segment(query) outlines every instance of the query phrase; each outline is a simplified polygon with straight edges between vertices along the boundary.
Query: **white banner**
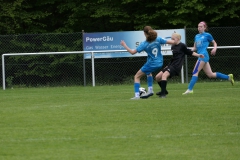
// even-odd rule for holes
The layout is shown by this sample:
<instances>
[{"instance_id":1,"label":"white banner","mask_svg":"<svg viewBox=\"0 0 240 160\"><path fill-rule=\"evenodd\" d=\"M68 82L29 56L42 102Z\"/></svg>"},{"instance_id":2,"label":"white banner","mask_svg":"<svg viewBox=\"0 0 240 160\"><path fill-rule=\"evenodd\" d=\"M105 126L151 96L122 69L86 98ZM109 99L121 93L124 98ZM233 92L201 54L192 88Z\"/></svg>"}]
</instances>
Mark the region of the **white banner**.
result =
<instances>
[{"instance_id":1,"label":"white banner","mask_svg":"<svg viewBox=\"0 0 240 160\"><path fill-rule=\"evenodd\" d=\"M144 31L126 31L124 32L108 32L88 33L84 33L83 38L83 50L86 51L95 51L118 50L125 50L125 48L124 47L120 45L120 40L124 40L129 47L129 48L134 49L142 42L146 40L146 38L143 32ZM117 52L113 53L109 52L101 53L94 53L94 58L106 58L123 57L142 56L146 56L148 55L144 52L133 55L127 52ZM172 33L176 32L180 34L181 36L181 42L185 43L185 30L183 29L171 29L169 30L155 30L158 34L158 36L164 39L170 39L172 34ZM171 45L167 44L163 45L162 46L162 54L165 55L172 55L172 51L164 51L164 49L169 48L171 48ZM87 59L91 58L91 54L84 54L84 58Z\"/></svg>"}]
</instances>

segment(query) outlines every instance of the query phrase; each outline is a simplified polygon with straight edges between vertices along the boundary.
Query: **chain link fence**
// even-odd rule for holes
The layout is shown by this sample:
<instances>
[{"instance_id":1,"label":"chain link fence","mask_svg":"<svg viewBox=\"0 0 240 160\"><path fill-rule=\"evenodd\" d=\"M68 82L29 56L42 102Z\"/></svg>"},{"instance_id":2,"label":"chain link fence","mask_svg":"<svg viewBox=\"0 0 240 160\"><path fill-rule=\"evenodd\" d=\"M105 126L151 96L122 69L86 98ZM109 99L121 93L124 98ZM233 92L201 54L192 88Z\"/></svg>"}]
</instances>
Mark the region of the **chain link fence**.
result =
<instances>
[{"instance_id":1,"label":"chain link fence","mask_svg":"<svg viewBox=\"0 0 240 160\"><path fill-rule=\"evenodd\" d=\"M16 87L37 87L60 86L75 86L92 85L92 63L91 59L83 59L83 54L63 54L55 55L50 55L8 56L4 57L5 65L5 74L6 86L7 88ZM18 53L59 52L82 51L82 33L74 33L70 34L45 34L23 35L12 35L0 36L1 49L1 54L6 53ZM134 75L146 61L146 57L127 57L125 58L103 58L94 60L95 72L95 78L96 86L103 85L132 84ZM235 48L233 49L218 49L216 56L211 56L210 62L213 72L218 71L226 74L233 73L236 81L240 80L239 69L238 69L240 62L240 48ZM219 47L220 46L240 46L239 36L240 32L240 27L220 27L216 28L210 28L209 31L213 36ZM187 56L186 66L184 66L185 75L184 77L186 82L192 77L192 71L197 59L195 57ZM197 28L186 28L186 42L189 47L193 47L194 36L198 33ZM202 71L199 75L199 81L221 81L218 79L209 79ZM169 79L169 82L176 83L181 83L181 76ZM172 56L164 56L164 66L170 62ZM1 74L1 80L0 84L2 85L2 71ZM143 78L142 82L146 81L146 78ZM157 73L157 72L153 73L154 77Z\"/></svg>"}]
</instances>

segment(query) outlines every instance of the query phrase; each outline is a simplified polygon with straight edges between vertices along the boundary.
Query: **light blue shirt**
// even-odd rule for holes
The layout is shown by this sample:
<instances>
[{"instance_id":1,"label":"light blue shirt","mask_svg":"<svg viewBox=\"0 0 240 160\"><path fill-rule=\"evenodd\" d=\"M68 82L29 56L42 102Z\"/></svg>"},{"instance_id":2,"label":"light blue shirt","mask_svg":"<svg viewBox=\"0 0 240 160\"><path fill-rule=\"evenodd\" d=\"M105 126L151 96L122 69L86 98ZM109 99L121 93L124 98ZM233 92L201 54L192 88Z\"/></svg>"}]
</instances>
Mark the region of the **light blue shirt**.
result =
<instances>
[{"instance_id":1,"label":"light blue shirt","mask_svg":"<svg viewBox=\"0 0 240 160\"><path fill-rule=\"evenodd\" d=\"M209 43L213 41L214 40L211 34L209 33L204 32L200 34L198 34L196 35L194 41L196 46L197 52L197 53L205 55L204 56L204 58L203 59L199 58L199 59L204 61L207 62L209 61L209 55L207 49L209 45Z\"/></svg>"},{"instance_id":2,"label":"light blue shirt","mask_svg":"<svg viewBox=\"0 0 240 160\"><path fill-rule=\"evenodd\" d=\"M139 54L140 52L144 51L146 52L148 56L147 57L147 62L146 62L149 66L153 67L157 67L163 64L163 56L161 52L161 44L166 44L167 40L160 38L162 37L157 37L156 40L150 43L146 41L142 42L137 48L138 49L136 49Z\"/></svg>"}]
</instances>

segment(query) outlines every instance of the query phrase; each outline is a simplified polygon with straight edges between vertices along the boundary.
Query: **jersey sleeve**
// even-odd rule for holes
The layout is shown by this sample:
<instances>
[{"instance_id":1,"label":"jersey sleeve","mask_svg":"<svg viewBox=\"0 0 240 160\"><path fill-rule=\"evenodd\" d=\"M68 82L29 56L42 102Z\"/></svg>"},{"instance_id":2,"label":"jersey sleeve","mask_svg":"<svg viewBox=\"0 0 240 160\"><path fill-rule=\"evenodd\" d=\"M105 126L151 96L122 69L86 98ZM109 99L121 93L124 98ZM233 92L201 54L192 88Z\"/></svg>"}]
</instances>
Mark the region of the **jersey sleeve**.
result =
<instances>
[{"instance_id":1,"label":"jersey sleeve","mask_svg":"<svg viewBox=\"0 0 240 160\"><path fill-rule=\"evenodd\" d=\"M208 42L212 42L214 40L212 35L208 33L208 34L207 38Z\"/></svg>"},{"instance_id":2,"label":"jersey sleeve","mask_svg":"<svg viewBox=\"0 0 240 160\"><path fill-rule=\"evenodd\" d=\"M181 47L182 46L181 48L184 53L184 54L188 55L192 55L193 53L194 52L190 50L192 49L188 49L186 45L182 43Z\"/></svg>"},{"instance_id":3,"label":"jersey sleeve","mask_svg":"<svg viewBox=\"0 0 240 160\"><path fill-rule=\"evenodd\" d=\"M145 45L146 41L142 42L140 44L136 49L139 54L141 52L145 49Z\"/></svg>"},{"instance_id":4,"label":"jersey sleeve","mask_svg":"<svg viewBox=\"0 0 240 160\"><path fill-rule=\"evenodd\" d=\"M160 41L160 44L166 44L167 40L160 37L156 37L158 38L156 39L159 43Z\"/></svg>"}]
</instances>

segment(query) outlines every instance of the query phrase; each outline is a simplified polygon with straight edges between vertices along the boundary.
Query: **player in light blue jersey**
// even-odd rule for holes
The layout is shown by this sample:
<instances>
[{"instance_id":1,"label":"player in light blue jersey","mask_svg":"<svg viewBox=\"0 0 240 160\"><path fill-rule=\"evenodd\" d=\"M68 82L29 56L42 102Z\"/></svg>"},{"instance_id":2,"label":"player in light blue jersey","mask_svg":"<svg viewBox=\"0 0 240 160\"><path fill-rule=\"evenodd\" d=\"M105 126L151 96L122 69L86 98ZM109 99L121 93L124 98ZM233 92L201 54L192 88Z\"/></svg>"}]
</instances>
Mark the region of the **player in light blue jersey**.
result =
<instances>
[{"instance_id":1,"label":"player in light blue jersey","mask_svg":"<svg viewBox=\"0 0 240 160\"><path fill-rule=\"evenodd\" d=\"M144 51L147 53L147 61L135 75L134 78L134 89L135 95L132 99L136 100L142 98L148 98L148 97L153 95L153 81L152 72L159 70L162 67L163 63L163 57L161 53L161 44L172 44L175 42L172 40L166 40L161 38L157 36L157 32L153 30L150 26L145 26L143 32L144 30L144 35L146 36L146 40L139 45L136 49L130 49L123 40L120 43L125 49L133 55L134 54ZM145 75L147 75L148 91L148 92L140 97L139 93L140 83L140 79Z\"/></svg>"},{"instance_id":2,"label":"player in light blue jersey","mask_svg":"<svg viewBox=\"0 0 240 160\"><path fill-rule=\"evenodd\" d=\"M197 53L205 55L204 56L204 58L198 58L197 62L196 63L192 74L193 74L192 78L188 86L188 88L183 94L183 95L191 93L193 93L193 88L198 79L198 75L201 70L203 69L206 75L210 78L216 78L220 79L229 80L233 86L234 83L233 74L226 75L219 72L212 72L212 70L209 63L209 55L207 49L209 45L210 42L213 43L213 48L211 51L211 55L215 56L217 48L217 44L210 33L204 32L207 31L207 26L206 22L203 21L198 24L198 28L199 34L196 35L194 41L194 45L192 51L197 51Z\"/></svg>"}]
</instances>

